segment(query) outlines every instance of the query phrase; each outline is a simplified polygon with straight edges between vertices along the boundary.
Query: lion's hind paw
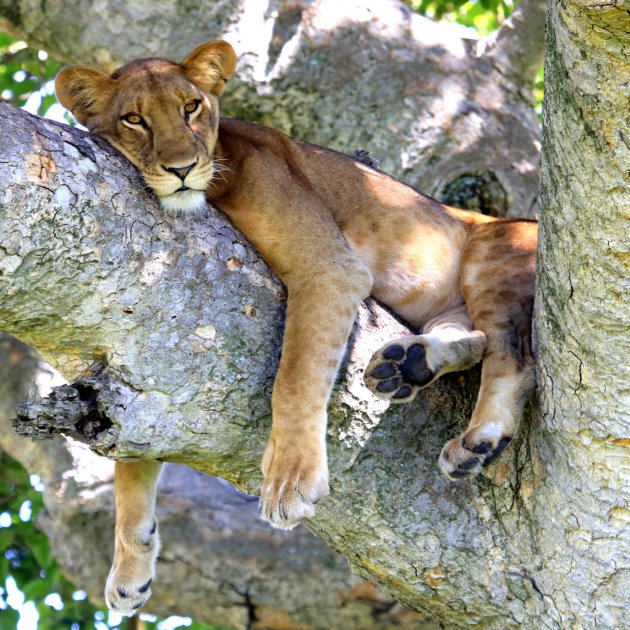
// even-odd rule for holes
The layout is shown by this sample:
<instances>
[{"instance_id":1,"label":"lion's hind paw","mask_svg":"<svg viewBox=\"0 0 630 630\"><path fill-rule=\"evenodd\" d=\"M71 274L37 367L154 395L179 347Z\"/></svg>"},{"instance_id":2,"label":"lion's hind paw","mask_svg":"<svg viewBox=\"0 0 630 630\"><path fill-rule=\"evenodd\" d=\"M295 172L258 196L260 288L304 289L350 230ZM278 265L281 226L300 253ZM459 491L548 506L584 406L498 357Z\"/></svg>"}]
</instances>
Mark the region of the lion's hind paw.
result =
<instances>
[{"instance_id":1,"label":"lion's hind paw","mask_svg":"<svg viewBox=\"0 0 630 630\"><path fill-rule=\"evenodd\" d=\"M375 353L365 371L365 382L369 389L378 397L394 403L404 403L412 401L420 389L427 386L436 378L436 374L429 366L427 362L427 348L425 344L419 342L416 337L393 340Z\"/></svg>"},{"instance_id":2,"label":"lion's hind paw","mask_svg":"<svg viewBox=\"0 0 630 630\"><path fill-rule=\"evenodd\" d=\"M141 537L137 534L130 538L132 542L127 544L117 541L117 548L112 567L108 577L105 589L105 600L108 608L126 616L132 616L147 602L151 595L151 586L155 573L155 565L160 546L156 520L142 528Z\"/></svg>"},{"instance_id":3,"label":"lion's hind paw","mask_svg":"<svg viewBox=\"0 0 630 630\"><path fill-rule=\"evenodd\" d=\"M476 431L472 430L465 433L447 442L443 448L438 461L439 467L446 476L453 480L458 480L475 476L480 473L483 469L498 459L509 444L512 438L508 435L493 435L497 431ZM498 426L498 422L492 424Z\"/></svg>"}]
</instances>

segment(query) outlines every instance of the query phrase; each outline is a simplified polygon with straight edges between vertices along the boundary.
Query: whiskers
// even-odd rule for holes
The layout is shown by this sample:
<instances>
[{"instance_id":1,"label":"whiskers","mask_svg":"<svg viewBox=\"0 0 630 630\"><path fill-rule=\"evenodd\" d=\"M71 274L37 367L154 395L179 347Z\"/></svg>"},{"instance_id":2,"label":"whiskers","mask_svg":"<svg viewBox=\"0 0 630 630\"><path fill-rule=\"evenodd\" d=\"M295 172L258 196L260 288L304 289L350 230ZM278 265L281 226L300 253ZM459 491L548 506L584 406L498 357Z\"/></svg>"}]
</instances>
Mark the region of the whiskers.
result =
<instances>
[{"instance_id":1,"label":"whiskers","mask_svg":"<svg viewBox=\"0 0 630 630\"><path fill-rule=\"evenodd\" d=\"M147 193L152 197L156 197L157 195L154 189L151 184L148 183L144 177L143 176L142 185L142 190Z\"/></svg>"},{"instance_id":2,"label":"whiskers","mask_svg":"<svg viewBox=\"0 0 630 630\"><path fill-rule=\"evenodd\" d=\"M216 188L217 184L215 181L215 177L220 177L223 181L223 182L227 183L226 173L230 173L233 171L225 164L220 163L223 162L227 162L227 159L223 158L219 158L215 157L213 160L213 176L209 184L209 188Z\"/></svg>"}]
</instances>

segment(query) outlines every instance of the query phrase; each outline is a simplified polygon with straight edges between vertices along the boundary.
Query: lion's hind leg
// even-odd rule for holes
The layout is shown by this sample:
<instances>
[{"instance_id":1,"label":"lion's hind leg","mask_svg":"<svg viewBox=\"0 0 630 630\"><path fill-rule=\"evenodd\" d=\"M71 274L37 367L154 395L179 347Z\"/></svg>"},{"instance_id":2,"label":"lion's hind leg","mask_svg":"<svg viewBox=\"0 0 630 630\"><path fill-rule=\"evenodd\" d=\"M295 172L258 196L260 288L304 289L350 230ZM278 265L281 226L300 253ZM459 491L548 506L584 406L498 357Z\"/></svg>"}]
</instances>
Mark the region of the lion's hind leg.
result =
<instances>
[{"instance_id":1,"label":"lion's hind leg","mask_svg":"<svg viewBox=\"0 0 630 630\"><path fill-rule=\"evenodd\" d=\"M459 479L478 474L483 468L498 458L512 439L522 415L524 405L535 386L534 360L531 351L531 317L534 297L536 224L516 221L484 225L472 238L464 257L463 278L463 293L475 327L486 334L487 348L483 359L481 383L477 402L467 430L445 444L439 459L439 467L450 479Z\"/></svg>"},{"instance_id":2,"label":"lion's hind leg","mask_svg":"<svg viewBox=\"0 0 630 630\"><path fill-rule=\"evenodd\" d=\"M367 385L376 396L394 403L405 403L413 400L420 389L428 386L443 374L468 369L480 361L486 348L486 337L481 331L473 330L471 320L465 304L440 314L425 324L422 334L406 336L389 342L374 354L365 371L365 381Z\"/></svg>"},{"instance_id":3,"label":"lion's hind leg","mask_svg":"<svg viewBox=\"0 0 630 630\"><path fill-rule=\"evenodd\" d=\"M512 439L521 416L524 404L534 385L534 376L533 361L527 366L519 365L504 354L492 353L483 359L481 384L478 399L468 427L462 434L446 443L439 457L439 468L451 479L460 479L476 475L501 455Z\"/></svg>"}]
</instances>

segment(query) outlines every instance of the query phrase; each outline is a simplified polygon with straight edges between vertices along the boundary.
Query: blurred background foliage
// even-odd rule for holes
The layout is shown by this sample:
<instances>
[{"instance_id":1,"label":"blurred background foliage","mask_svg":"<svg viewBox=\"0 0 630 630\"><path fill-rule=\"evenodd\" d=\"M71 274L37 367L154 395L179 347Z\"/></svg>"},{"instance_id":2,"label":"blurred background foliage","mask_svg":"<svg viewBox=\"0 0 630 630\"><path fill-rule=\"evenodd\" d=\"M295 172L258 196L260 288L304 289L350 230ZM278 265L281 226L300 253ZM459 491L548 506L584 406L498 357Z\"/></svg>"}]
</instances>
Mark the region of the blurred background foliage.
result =
<instances>
[{"instance_id":1,"label":"blurred background foliage","mask_svg":"<svg viewBox=\"0 0 630 630\"><path fill-rule=\"evenodd\" d=\"M169 630L186 627L192 630L222 630L217 627L200 624L187 618L172 617L166 620L159 620L150 615L142 614L132 619L126 619L93 606L87 599L84 592L76 589L63 575L52 557L47 538L36 526L37 516L43 509L42 484L36 476L30 476L20 464L0 451L0 630L108 630L115 627L124 630ZM47 52L30 48L23 42L0 33L0 99L35 114L69 122L70 118L55 100L52 80L61 67L61 63L49 58ZM404 0L406 4L421 14L436 20L458 23L471 29L471 38L488 35L502 24L516 6L515 0ZM542 68L534 87L534 96L539 110L543 94Z\"/></svg>"},{"instance_id":2,"label":"blurred background foliage","mask_svg":"<svg viewBox=\"0 0 630 630\"><path fill-rule=\"evenodd\" d=\"M24 107L30 99L31 105L28 110L43 116L56 102L51 81L62 66L60 62L50 59L45 51L29 48L25 42L18 41L0 32L0 98L18 107Z\"/></svg>"},{"instance_id":3,"label":"blurred background foliage","mask_svg":"<svg viewBox=\"0 0 630 630\"><path fill-rule=\"evenodd\" d=\"M438 21L454 22L474 29L478 35L483 36L487 35L498 28L513 11L518 2L511 0L404 0L405 4L422 15Z\"/></svg>"}]
</instances>

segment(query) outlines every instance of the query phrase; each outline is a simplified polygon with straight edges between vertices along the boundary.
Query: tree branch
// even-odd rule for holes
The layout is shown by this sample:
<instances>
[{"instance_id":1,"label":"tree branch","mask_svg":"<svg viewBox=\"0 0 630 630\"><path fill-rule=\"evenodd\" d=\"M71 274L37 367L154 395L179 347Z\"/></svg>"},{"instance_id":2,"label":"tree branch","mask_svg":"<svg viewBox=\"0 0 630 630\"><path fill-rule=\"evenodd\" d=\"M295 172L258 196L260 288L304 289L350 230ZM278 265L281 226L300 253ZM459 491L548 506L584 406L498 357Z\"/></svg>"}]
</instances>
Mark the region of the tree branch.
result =
<instances>
[{"instance_id":1,"label":"tree branch","mask_svg":"<svg viewBox=\"0 0 630 630\"><path fill-rule=\"evenodd\" d=\"M22 37L65 61L111 70L130 58L158 56L179 60L206 39L222 37L233 43L239 58L237 71L221 101L222 115L270 125L294 137L348 153L361 148L382 159L383 169L444 202L501 216L533 216L537 211L539 124L528 99L504 77L509 68L489 65L486 59L469 54L470 47L462 28L433 22L412 11L397 0L366 0L344 3L333 0L278 1L271 3L240 3L235 0L201 0L188 12L177 11L178 2L155 3L112 0L98 4L81 2L43 3L34 11L31 0L0 0L0 15ZM525 39L532 37L526 19L513 30L526 29ZM537 40L542 55L542 29Z\"/></svg>"},{"instance_id":2,"label":"tree branch","mask_svg":"<svg viewBox=\"0 0 630 630\"><path fill-rule=\"evenodd\" d=\"M254 490L258 483L258 460L269 424L268 402L280 335L281 289L245 242L212 210L202 220L166 220L141 191L141 182L111 150L91 138L2 109L0 200L2 321L43 349L71 375L106 357L109 370L129 386L129 404L112 407L113 427L95 440L103 450L173 459L217 471ZM502 461L474 483L450 484L436 472L435 459L443 443L466 422L475 393L475 372L448 377L407 408L388 411L373 406L361 388L361 368L379 342L375 323L394 326L376 306L363 309L345 369L331 405L329 439L332 491L308 526L350 558L356 570L410 605L438 617L451 628L474 624L490 629L522 626L557 628L589 612L601 627L620 614L616 609L627 589L622 530L627 518L620 465L628 442L619 434L612 443L603 419L608 408L605 401L622 361L587 393L591 348L591 323L576 327L572 317L550 327L545 349L576 336L565 328L590 331L581 337L587 357L570 363L569 378L578 377L574 387L557 388L568 358L563 353L544 382L547 419L525 424ZM421 23L392 2L344 4L348 14L335 14L336 0L322 0L307 7L285 32L274 58L269 45L242 57L240 72L247 81L231 87L225 109L342 150L365 146L388 159L383 165L428 192L453 199L485 182L502 194L504 206L517 215L533 211L537 185L537 123L506 69L469 54L463 42L439 26ZM546 191L571 187L562 228L572 244L576 182L608 168L611 150L623 155L623 132L606 121L564 138L599 138L593 150L604 155L602 163L573 161L578 176L565 177L564 158L549 173ZM114 46L150 45L167 56L180 57L178 46L190 48L191 38L162 39L150 20L128 19ZM607 81L606 104L623 98L614 73L595 73L587 64L578 89L572 84L557 92L575 96L580 110L567 118L577 120L592 108L607 113L589 86L594 75ZM599 54L610 34L588 25L578 41L592 48L553 61L552 74L571 84L574 69ZM581 25L586 14L573 5L553 4L565 21L559 20L557 50L572 40L565 19ZM43 20L72 23L71 3L45 3ZM607 251L605 269L623 259L609 234L597 241ZM583 400L597 389L602 412L583 417ZM559 274L541 295L550 303L564 295ZM601 314L600 303L624 292L590 293L596 301L588 313ZM216 30L247 43L246 29L231 25ZM583 209L581 233L591 235L592 209ZM624 187L619 182L603 195L615 206ZM601 357L608 356L610 328L602 327ZM547 253L557 251L557 230L549 230ZM603 11L624 25L622 11L608 5ZM579 311L583 301L566 299L557 302ZM577 272L583 280L594 267L588 260ZM87 62L90 58L78 43L75 60ZM619 208L604 206L607 222ZM99 33L91 30L92 48L99 45ZM589 508L580 495L588 486ZM133 10L153 10L135 2Z\"/></svg>"},{"instance_id":3,"label":"tree branch","mask_svg":"<svg viewBox=\"0 0 630 630\"><path fill-rule=\"evenodd\" d=\"M514 11L497 31L480 40L478 47L478 52L492 62L495 67L504 75L511 78L514 83L530 91L535 78L543 63L544 51L544 40L547 5L547 0L521 0Z\"/></svg>"},{"instance_id":4,"label":"tree branch","mask_svg":"<svg viewBox=\"0 0 630 630\"><path fill-rule=\"evenodd\" d=\"M301 527L286 535L258 520L257 501L240 493L223 481L211 478L183 466L167 465L159 485L158 516L164 542L150 609L161 616L176 614L192 616L197 620L242 629L248 627L251 616L259 626L272 629L289 625L342 630L358 625L365 628L404 621L407 630L428 630L420 615L396 605L392 598L351 574L345 561ZM113 463L90 452L85 446L69 440L27 441L11 432L9 424L16 402L26 395L27 385L37 380L51 381L51 370L35 357L31 348L6 335L0 335L0 447L32 471L38 473L45 483L44 500L46 510L37 523L48 534L55 556L65 573L96 602L102 603L103 588L113 550ZM104 542L94 546L95 538Z\"/></svg>"}]
</instances>

